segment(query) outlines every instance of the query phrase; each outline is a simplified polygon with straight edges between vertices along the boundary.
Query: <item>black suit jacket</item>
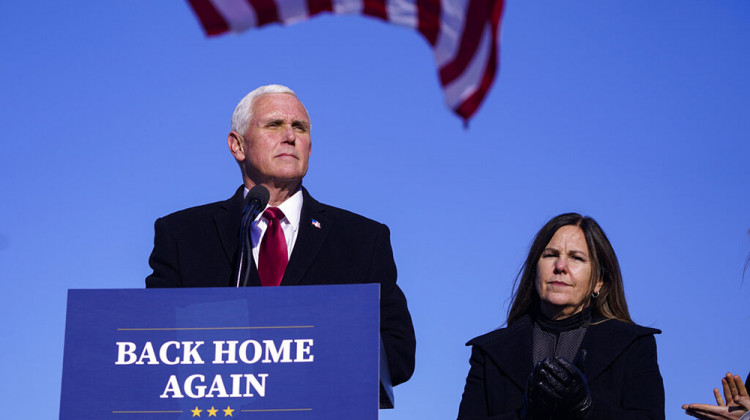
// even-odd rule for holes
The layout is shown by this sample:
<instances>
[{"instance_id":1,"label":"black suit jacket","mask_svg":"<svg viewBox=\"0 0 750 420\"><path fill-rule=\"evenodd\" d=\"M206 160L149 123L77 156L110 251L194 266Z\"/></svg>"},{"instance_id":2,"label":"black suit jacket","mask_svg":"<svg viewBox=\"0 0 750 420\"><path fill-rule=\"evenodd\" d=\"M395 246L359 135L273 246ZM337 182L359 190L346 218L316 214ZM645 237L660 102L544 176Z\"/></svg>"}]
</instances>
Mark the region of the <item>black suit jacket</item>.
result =
<instances>
[{"instance_id":1,"label":"black suit jacket","mask_svg":"<svg viewBox=\"0 0 750 420\"><path fill-rule=\"evenodd\" d=\"M293 285L380 283L381 335L388 360L392 384L396 385L409 379L414 370L415 338L412 322L404 295L396 283L397 274L390 243L389 229L385 225L347 211L319 203L303 187L303 203L298 235L281 284ZM236 285L236 266L243 201L243 186L228 200L182 210L156 220L154 246L149 261L153 273L146 278L146 287L232 287ZM249 285L260 286L257 267L252 263ZM313 220L317 221L320 227L313 226Z\"/></svg>"},{"instance_id":2,"label":"black suit jacket","mask_svg":"<svg viewBox=\"0 0 750 420\"><path fill-rule=\"evenodd\" d=\"M664 419L664 388L657 361L656 343L653 335L661 331L611 319L597 324L596 319L588 328L580 348L587 351L582 370L588 381L593 401L590 420L647 419ZM521 408L527 379L533 368L532 353L532 321L528 314L506 328L494 331L469 341L466 345L472 345L471 365L459 410L459 419L491 419L495 420L516 419Z\"/></svg>"}]
</instances>

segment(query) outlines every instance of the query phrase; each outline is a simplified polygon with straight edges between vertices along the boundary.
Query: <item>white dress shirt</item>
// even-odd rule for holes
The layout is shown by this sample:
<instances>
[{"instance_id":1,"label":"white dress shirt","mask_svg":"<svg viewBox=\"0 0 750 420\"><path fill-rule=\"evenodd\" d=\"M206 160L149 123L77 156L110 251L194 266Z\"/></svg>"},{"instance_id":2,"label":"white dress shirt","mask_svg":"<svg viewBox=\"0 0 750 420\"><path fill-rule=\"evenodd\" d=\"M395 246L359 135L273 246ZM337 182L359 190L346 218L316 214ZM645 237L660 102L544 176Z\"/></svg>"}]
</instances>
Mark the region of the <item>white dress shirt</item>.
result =
<instances>
[{"instance_id":1,"label":"white dress shirt","mask_svg":"<svg viewBox=\"0 0 750 420\"><path fill-rule=\"evenodd\" d=\"M294 245L296 241L300 223L303 198L302 190L300 189L294 194L277 207L286 215L281 221L282 229L284 233L287 245L288 256L290 259ZM260 245L268 225L268 221L262 216L264 212L261 212L251 225L251 237L253 257L257 269ZM249 191L245 186L245 197ZM266 208L270 207L267 204Z\"/></svg>"}]
</instances>

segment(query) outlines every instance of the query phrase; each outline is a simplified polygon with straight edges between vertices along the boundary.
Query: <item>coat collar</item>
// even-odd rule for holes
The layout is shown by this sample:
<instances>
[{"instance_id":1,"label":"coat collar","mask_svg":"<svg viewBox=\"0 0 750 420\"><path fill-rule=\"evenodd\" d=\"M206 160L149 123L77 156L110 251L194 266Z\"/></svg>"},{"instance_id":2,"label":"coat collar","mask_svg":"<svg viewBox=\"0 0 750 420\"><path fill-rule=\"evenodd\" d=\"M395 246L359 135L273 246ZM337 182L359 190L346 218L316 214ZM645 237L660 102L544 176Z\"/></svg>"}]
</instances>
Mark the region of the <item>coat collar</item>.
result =
<instances>
[{"instance_id":1,"label":"coat collar","mask_svg":"<svg viewBox=\"0 0 750 420\"><path fill-rule=\"evenodd\" d=\"M533 367L532 352L532 320L527 314L505 328L497 330L471 340L466 344L476 346L482 349L497 367L501 371L523 391L526 386L527 378Z\"/></svg>"},{"instance_id":2,"label":"coat collar","mask_svg":"<svg viewBox=\"0 0 750 420\"><path fill-rule=\"evenodd\" d=\"M297 239L281 283L283 285L299 285L315 259L329 232L334 222L326 213L326 207L311 197L307 190L302 186L303 202Z\"/></svg>"},{"instance_id":3,"label":"coat collar","mask_svg":"<svg viewBox=\"0 0 750 420\"><path fill-rule=\"evenodd\" d=\"M334 222L325 212L326 207L310 196L307 190L302 186L303 201L298 234L294 248L282 280L282 285L299 285L317 255ZM225 254L229 263L234 267L236 265L237 251L239 247L239 233L244 202L244 186L240 186L231 198L221 203L221 209L214 218L215 225ZM248 282L248 286L261 286L256 265L254 261L250 266L251 271ZM231 281L230 287L235 284ZM237 275L233 273L233 278Z\"/></svg>"},{"instance_id":4,"label":"coat collar","mask_svg":"<svg viewBox=\"0 0 750 420\"><path fill-rule=\"evenodd\" d=\"M521 390L525 389L528 376L533 368L532 353L532 321L530 315L525 315L509 326L473 339L466 344L476 346L483 350L496 366L514 382ZM610 320L595 319L589 327L580 348L588 350L583 365L583 372L590 382L598 376L634 341L639 337L646 335L659 334L659 330L626 323L618 320Z\"/></svg>"},{"instance_id":5,"label":"coat collar","mask_svg":"<svg viewBox=\"0 0 750 420\"><path fill-rule=\"evenodd\" d=\"M581 349L586 349L587 353L583 365L583 371L588 380L592 381L597 377L623 352L638 338L646 335L661 334L660 330L641 326L612 319L595 318L590 325L581 345Z\"/></svg>"}]
</instances>

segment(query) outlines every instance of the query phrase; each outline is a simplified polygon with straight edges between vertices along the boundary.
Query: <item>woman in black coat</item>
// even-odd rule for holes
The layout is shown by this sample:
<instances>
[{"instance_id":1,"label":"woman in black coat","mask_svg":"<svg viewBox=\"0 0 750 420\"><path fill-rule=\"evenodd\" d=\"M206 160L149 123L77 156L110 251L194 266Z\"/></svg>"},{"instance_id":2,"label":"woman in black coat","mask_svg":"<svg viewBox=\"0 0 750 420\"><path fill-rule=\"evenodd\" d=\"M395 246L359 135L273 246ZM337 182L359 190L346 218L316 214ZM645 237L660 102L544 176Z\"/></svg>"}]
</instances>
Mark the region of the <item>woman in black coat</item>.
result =
<instances>
[{"instance_id":1,"label":"woman in black coat","mask_svg":"<svg viewBox=\"0 0 750 420\"><path fill-rule=\"evenodd\" d=\"M458 414L460 420L478 419L509 420L588 419L664 419L664 389L658 365L654 335L661 331L635 325L629 317L618 260L607 237L594 220L574 213L554 217L537 234L517 281L506 327L473 339L466 344L472 346L471 365Z\"/></svg>"}]
</instances>

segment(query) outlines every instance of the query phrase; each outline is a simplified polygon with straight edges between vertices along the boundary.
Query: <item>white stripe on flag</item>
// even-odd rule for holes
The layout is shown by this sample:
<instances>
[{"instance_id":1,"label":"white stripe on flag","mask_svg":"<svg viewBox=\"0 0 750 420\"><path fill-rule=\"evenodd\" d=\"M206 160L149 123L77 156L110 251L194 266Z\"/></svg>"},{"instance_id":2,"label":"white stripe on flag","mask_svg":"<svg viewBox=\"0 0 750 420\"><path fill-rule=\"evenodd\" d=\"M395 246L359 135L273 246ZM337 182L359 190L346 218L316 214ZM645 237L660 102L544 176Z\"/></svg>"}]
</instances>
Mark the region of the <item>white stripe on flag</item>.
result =
<instances>
[{"instance_id":1,"label":"white stripe on flag","mask_svg":"<svg viewBox=\"0 0 750 420\"><path fill-rule=\"evenodd\" d=\"M332 6L334 14L361 14L364 8L362 0L332 0Z\"/></svg>"},{"instance_id":2,"label":"white stripe on flag","mask_svg":"<svg viewBox=\"0 0 750 420\"><path fill-rule=\"evenodd\" d=\"M418 28L418 22L417 9L415 0L387 0L386 7L389 22L400 25L406 26L412 28Z\"/></svg>"},{"instance_id":3,"label":"white stripe on flag","mask_svg":"<svg viewBox=\"0 0 750 420\"><path fill-rule=\"evenodd\" d=\"M292 24L309 18L308 13L306 0L286 0L282 1L275 1L281 22L285 24Z\"/></svg>"},{"instance_id":4,"label":"white stripe on flag","mask_svg":"<svg viewBox=\"0 0 750 420\"><path fill-rule=\"evenodd\" d=\"M440 29L437 41L434 48L434 53L436 62L438 68L442 68L446 63L453 61L458 52L464 27L469 0L441 0L441 18Z\"/></svg>"},{"instance_id":5,"label":"white stripe on flag","mask_svg":"<svg viewBox=\"0 0 750 420\"><path fill-rule=\"evenodd\" d=\"M505 0L426 0L430 1L440 1L439 27L433 48L433 54L441 76L451 81L446 85L442 85L445 103L467 121L476 109L479 103L465 104L467 98L477 93L483 97L487 94L486 90L479 90L485 77L488 63L493 51L493 42L492 19L499 19ZM375 8L384 3L389 22L418 30L420 25L418 0L331 0L333 14L362 14L365 1L372 1ZM251 5L251 0L209 0L223 17L232 31L237 32L258 26L258 15ZM276 4L280 20L286 25L310 18L306 0L270 0ZM463 33L467 30L472 30L472 44L475 40L473 30L482 30L478 47L471 57L462 56L461 62L456 61L461 48L471 48ZM216 28L215 17L200 6L194 6L195 12L205 11L207 15L199 16L201 21L206 21L209 26L203 28L213 35L221 31L222 27ZM473 17L474 21L468 22L467 10L473 5L479 7L492 7L492 10L476 10ZM430 16L427 23L433 24L434 16ZM480 1L484 3L474 5L471 1ZM463 72L456 74L463 67ZM464 104L464 109L458 110Z\"/></svg>"},{"instance_id":6,"label":"white stripe on flag","mask_svg":"<svg viewBox=\"0 0 750 420\"><path fill-rule=\"evenodd\" d=\"M227 23L230 28L233 32L240 32L257 25L257 17L255 11L246 1L226 0L210 0L211 2Z\"/></svg>"},{"instance_id":7,"label":"white stripe on flag","mask_svg":"<svg viewBox=\"0 0 750 420\"><path fill-rule=\"evenodd\" d=\"M443 89L447 105L452 109L454 109L465 101L466 99L477 91L483 79L486 67L490 56L491 46L491 26L488 22L484 28L479 46L475 54L471 59L470 63L463 73L455 80Z\"/></svg>"}]
</instances>

